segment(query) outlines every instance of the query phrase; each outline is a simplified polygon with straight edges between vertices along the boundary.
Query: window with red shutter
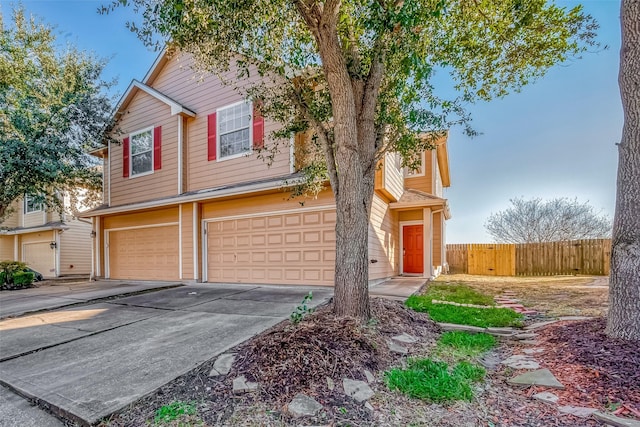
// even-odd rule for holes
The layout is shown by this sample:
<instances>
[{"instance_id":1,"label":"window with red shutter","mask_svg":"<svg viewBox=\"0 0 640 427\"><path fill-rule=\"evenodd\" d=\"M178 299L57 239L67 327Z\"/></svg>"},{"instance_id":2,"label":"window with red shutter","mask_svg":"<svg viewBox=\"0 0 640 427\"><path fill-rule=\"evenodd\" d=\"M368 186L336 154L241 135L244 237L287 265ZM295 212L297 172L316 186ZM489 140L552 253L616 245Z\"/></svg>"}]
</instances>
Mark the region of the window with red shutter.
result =
<instances>
[{"instance_id":1,"label":"window with red shutter","mask_svg":"<svg viewBox=\"0 0 640 427\"><path fill-rule=\"evenodd\" d=\"M154 152L153 157L153 170L160 170L162 165L161 157L162 131L162 126L154 127L153 148Z\"/></svg>"},{"instance_id":2,"label":"window with red shutter","mask_svg":"<svg viewBox=\"0 0 640 427\"><path fill-rule=\"evenodd\" d=\"M213 113L208 116L208 129L207 133L208 143L208 161L216 160L217 145L216 136L217 130L216 117L216 113Z\"/></svg>"},{"instance_id":3,"label":"window with red shutter","mask_svg":"<svg viewBox=\"0 0 640 427\"><path fill-rule=\"evenodd\" d=\"M129 145L129 137L123 138L123 177L125 178L129 177L129 154L130 150Z\"/></svg>"}]
</instances>

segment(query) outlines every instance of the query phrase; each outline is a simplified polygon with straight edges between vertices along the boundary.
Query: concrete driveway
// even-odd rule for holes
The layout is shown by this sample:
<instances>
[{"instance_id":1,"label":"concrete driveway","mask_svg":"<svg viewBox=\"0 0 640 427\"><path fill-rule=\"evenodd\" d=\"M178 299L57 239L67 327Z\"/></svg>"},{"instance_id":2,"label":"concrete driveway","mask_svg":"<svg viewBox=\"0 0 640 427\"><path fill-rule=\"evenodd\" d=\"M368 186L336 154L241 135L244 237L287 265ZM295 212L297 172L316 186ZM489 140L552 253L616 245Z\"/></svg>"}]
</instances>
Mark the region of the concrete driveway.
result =
<instances>
[{"instance_id":1,"label":"concrete driveway","mask_svg":"<svg viewBox=\"0 0 640 427\"><path fill-rule=\"evenodd\" d=\"M92 303L76 301L70 306L0 321L0 383L23 396L43 401L56 412L83 424L93 424L212 358L287 318L308 292L313 291L313 306L326 301L333 293L331 288L305 287L285 287L229 284L196 284ZM16 298L7 301L2 293L1 305L5 313L20 311L27 303ZM32 295L31 306L38 305L37 300L42 299L40 306L68 297L52 295Z\"/></svg>"}]
</instances>

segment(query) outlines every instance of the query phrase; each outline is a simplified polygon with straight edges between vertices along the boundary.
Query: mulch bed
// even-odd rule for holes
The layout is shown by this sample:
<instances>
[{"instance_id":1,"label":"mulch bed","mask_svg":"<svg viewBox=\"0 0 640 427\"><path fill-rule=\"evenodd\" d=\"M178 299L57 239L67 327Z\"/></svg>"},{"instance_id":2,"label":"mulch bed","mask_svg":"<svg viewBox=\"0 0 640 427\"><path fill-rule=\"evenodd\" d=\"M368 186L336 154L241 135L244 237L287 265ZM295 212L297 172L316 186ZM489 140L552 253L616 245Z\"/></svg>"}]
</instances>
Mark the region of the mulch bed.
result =
<instances>
[{"instance_id":1,"label":"mulch bed","mask_svg":"<svg viewBox=\"0 0 640 427\"><path fill-rule=\"evenodd\" d=\"M286 405L296 394L301 392L313 397L325 406L325 411L314 419L308 420L311 424L352 425L373 425L372 415L364 406L343 394L342 378L365 379L365 369L375 373L399 361L401 357L390 352L387 343L395 334L407 333L419 339L422 346L432 346L441 333L440 328L425 314L412 311L399 302L375 298L371 298L372 321L362 327L353 319L335 318L330 305L320 308L297 325L284 321L233 350L238 355L230 373L224 377L208 377L215 359L209 361L193 371L164 386L155 393L142 399L103 423L111 427L144 425L153 418L155 410L174 401L198 401L198 415L207 425L281 425L291 421L286 412ZM241 375L260 384L259 393L238 396L232 394L232 380ZM239 420L234 417L234 412L245 412L252 406L264 408L251 424L250 414Z\"/></svg>"},{"instance_id":2,"label":"mulch bed","mask_svg":"<svg viewBox=\"0 0 640 427\"><path fill-rule=\"evenodd\" d=\"M411 311L398 302L374 298L371 302L372 322L362 327L355 320L334 318L330 305L319 309L297 325L285 321L234 349L238 355L230 374L224 377L208 377L215 359L181 377L111 418L105 425L116 427L145 425L152 422L156 409L174 401L197 401L197 417L192 425L189 419L182 419L183 425L226 426L272 426L303 425L356 426L419 425L448 426L571 427L600 426L596 420L559 414L555 406L532 399L531 395L544 389L539 386L521 390L508 385L505 380L515 374L501 365L496 371L489 371L485 382L479 384L474 401L439 405L413 400L388 390L380 380L375 386L377 395L371 401L373 412L343 394L342 378L365 379L364 369L368 369L380 379L380 371L401 363L402 358L388 350L387 343L391 336L405 332L421 339L411 353L427 355L442 331L426 314ZM543 366L549 368L565 386L566 390L550 390L560 397L559 405L587 406L612 411L619 405L619 415L631 417L640 406L640 353L637 346L607 338L604 332L605 320L555 323L539 331L539 346L545 351L534 356ZM287 415L286 405L299 391L312 396L324 406L324 410L315 418L294 421ZM260 384L260 392L238 396L232 394L232 380L241 375ZM505 357L514 350L514 342L508 342L493 351Z\"/></svg>"},{"instance_id":3,"label":"mulch bed","mask_svg":"<svg viewBox=\"0 0 640 427\"><path fill-rule=\"evenodd\" d=\"M619 413L640 419L640 344L610 338L605 334L606 322L604 318L578 322L563 322L551 325L540 334L542 346L545 350L539 358L568 389L557 392L562 404L578 406L588 406L611 410L620 407Z\"/></svg>"}]
</instances>

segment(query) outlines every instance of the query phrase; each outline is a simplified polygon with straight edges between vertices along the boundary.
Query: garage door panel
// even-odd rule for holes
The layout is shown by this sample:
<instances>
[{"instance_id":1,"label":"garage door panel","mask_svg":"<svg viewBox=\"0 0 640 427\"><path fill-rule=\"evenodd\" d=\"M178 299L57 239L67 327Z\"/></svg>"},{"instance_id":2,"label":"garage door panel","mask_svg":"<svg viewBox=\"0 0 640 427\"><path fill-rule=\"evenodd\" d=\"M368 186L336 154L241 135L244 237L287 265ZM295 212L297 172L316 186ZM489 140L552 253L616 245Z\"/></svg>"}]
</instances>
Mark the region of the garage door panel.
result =
<instances>
[{"instance_id":1,"label":"garage door panel","mask_svg":"<svg viewBox=\"0 0 640 427\"><path fill-rule=\"evenodd\" d=\"M219 219L207 223L207 280L211 282L218 281L299 284L332 284L335 259L335 211L310 211L285 214L269 215L247 219ZM248 223L250 229L244 229Z\"/></svg>"},{"instance_id":2,"label":"garage door panel","mask_svg":"<svg viewBox=\"0 0 640 427\"><path fill-rule=\"evenodd\" d=\"M179 236L178 225L109 231L109 267L110 277L116 279L163 280L179 280Z\"/></svg>"},{"instance_id":3,"label":"garage door panel","mask_svg":"<svg viewBox=\"0 0 640 427\"><path fill-rule=\"evenodd\" d=\"M24 243L22 250L23 250L22 257L23 261L27 263L29 267L46 277L50 277L55 274L55 253L50 247L50 241L44 242Z\"/></svg>"}]
</instances>

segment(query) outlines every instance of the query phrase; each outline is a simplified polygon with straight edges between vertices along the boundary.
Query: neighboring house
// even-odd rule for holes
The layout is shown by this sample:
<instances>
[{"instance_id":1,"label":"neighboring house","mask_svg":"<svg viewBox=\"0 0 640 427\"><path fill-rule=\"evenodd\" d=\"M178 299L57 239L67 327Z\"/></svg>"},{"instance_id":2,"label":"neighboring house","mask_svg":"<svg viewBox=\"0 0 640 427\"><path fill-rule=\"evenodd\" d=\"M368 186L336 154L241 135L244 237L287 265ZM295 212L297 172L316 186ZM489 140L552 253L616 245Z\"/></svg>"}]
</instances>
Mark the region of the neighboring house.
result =
<instances>
[{"instance_id":1,"label":"neighboring house","mask_svg":"<svg viewBox=\"0 0 640 427\"><path fill-rule=\"evenodd\" d=\"M91 225L87 220L81 220L45 210L40 204L35 203L29 196L13 204L13 212L0 225L0 260L16 260L25 262L33 269L39 272L46 278L68 275L84 274L89 275L91 271L92 250Z\"/></svg>"},{"instance_id":2,"label":"neighboring house","mask_svg":"<svg viewBox=\"0 0 640 427\"><path fill-rule=\"evenodd\" d=\"M195 79L188 56L171 57L161 54L143 80L132 82L117 107L116 113L120 144L111 144L92 153L103 159L105 205L82 215L94 223L95 276L114 279L187 280L207 282L226 282L329 285L333 283L335 256L335 203L330 188L313 199L291 199L284 188L291 183L302 160L296 157L302 136L291 138L289 152L280 152L270 167L253 153L254 148L271 144L268 135L279 126L253 113L252 104L243 100L234 90L211 76L203 80ZM424 153L421 169L405 176L396 155L388 155L378 171L370 224L370 279L374 281L401 274L412 274L429 277L439 274L446 267L444 237L445 221L451 215L442 188L450 186L446 136L437 142L437 149Z\"/></svg>"}]
</instances>

